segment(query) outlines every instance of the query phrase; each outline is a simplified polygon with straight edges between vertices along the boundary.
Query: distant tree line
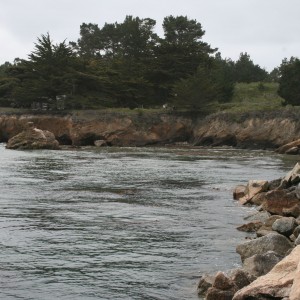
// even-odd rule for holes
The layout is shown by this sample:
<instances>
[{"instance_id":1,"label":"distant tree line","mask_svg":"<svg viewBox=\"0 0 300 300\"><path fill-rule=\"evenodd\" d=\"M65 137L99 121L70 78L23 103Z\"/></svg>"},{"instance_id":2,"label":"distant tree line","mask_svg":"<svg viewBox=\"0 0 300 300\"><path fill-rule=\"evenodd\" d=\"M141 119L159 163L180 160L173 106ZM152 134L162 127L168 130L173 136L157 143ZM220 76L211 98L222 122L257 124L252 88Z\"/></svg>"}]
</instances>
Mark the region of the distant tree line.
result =
<instances>
[{"instance_id":1,"label":"distant tree line","mask_svg":"<svg viewBox=\"0 0 300 300\"><path fill-rule=\"evenodd\" d=\"M241 53L237 62L222 58L219 52L203 41L204 31L200 23L184 16L166 16L162 24L164 36L160 38L155 32L156 21L152 19L127 16L122 23L105 23L101 29L97 24L83 23L80 27L80 38L75 42L54 44L49 33L40 36L27 59L17 59L12 63L6 63L0 66L0 106L30 107L34 101L53 101L62 95L67 98L66 108L131 107L156 107L171 102L173 106L202 109L212 103L230 102L236 82L254 82L270 80L281 82L279 92L287 103L298 104L299 99L285 94L291 91L289 84L286 86L286 78L299 77L299 60L294 58L284 62L281 67L270 74L252 61L248 53ZM292 91L299 89L299 84Z\"/></svg>"}]
</instances>

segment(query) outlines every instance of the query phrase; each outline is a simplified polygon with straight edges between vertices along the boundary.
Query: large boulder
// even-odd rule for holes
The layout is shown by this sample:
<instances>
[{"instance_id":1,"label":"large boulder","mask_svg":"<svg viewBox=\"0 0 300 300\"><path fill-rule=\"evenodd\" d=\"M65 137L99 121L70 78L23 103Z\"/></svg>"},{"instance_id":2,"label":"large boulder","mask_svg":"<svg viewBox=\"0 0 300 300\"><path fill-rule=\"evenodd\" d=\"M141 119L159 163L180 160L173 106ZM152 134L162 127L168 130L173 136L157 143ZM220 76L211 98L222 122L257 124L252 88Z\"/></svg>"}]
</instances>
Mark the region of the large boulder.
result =
<instances>
[{"instance_id":1,"label":"large boulder","mask_svg":"<svg viewBox=\"0 0 300 300\"><path fill-rule=\"evenodd\" d=\"M291 217L283 217L279 219L278 219L273 223L272 228L273 230L278 232L279 233L288 237L292 234L294 230L297 226L295 218Z\"/></svg>"},{"instance_id":2,"label":"large boulder","mask_svg":"<svg viewBox=\"0 0 300 300\"><path fill-rule=\"evenodd\" d=\"M6 147L8 149L18 149L22 150L39 149L49 149L56 150L60 148L59 143L55 138L54 134L49 131L45 130L41 130L34 127L32 122L30 122L25 130L8 140Z\"/></svg>"},{"instance_id":3,"label":"large boulder","mask_svg":"<svg viewBox=\"0 0 300 300\"><path fill-rule=\"evenodd\" d=\"M277 233L270 233L270 234L239 244L236 248L237 253L241 256L241 260L243 261L248 258L256 254L263 254L269 251L273 251L277 254L284 257L288 250L290 250L293 246L291 242L284 236Z\"/></svg>"},{"instance_id":4,"label":"large boulder","mask_svg":"<svg viewBox=\"0 0 300 300\"><path fill-rule=\"evenodd\" d=\"M283 256L279 255L273 251L268 251L268 252L261 254L256 254L244 260L243 267L243 269L249 273L257 278L258 277L267 274L276 264L282 260Z\"/></svg>"},{"instance_id":5,"label":"large boulder","mask_svg":"<svg viewBox=\"0 0 300 300\"><path fill-rule=\"evenodd\" d=\"M233 300L261 299L279 299L300 300L300 288L299 290L300 282L299 266L300 258L300 246L297 246L290 254L277 264L275 266L270 272L265 275L260 277L253 282L249 285L245 287L240 290L234 295Z\"/></svg>"},{"instance_id":6,"label":"large boulder","mask_svg":"<svg viewBox=\"0 0 300 300\"><path fill-rule=\"evenodd\" d=\"M262 205L263 209L271 213L272 214L283 215L287 214L288 210L293 208L299 204L299 200L296 195L295 192L290 192L286 190L272 190L274 191L270 191L265 194L265 198Z\"/></svg>"}]
</instances>

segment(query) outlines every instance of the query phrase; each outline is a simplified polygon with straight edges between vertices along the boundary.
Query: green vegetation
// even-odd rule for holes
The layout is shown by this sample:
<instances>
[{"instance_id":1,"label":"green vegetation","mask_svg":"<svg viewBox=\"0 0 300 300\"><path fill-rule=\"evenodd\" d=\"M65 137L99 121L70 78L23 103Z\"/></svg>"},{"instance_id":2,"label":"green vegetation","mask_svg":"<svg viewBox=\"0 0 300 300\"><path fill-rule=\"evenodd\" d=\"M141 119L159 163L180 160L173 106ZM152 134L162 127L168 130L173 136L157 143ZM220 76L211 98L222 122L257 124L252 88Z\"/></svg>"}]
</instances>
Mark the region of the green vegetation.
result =
<instances>
[{"instance_id":1,"label":"green vegetation","mask_svg":"<svg viewBox=\"0 0 300 300\"><path fill-rule=\"evenodd\" d=\"M291 105L300 105L300 59L292 57L289 61L285 59L282 63L280 67L281 76L279 79L279 84L280 84L278 92L281 97L285 98L284 105L290 104Z\"/></svg>"},{"instance_id":2,"label":"green vegetation","mask_svg":"<svg viewBox=\"0 0 300 300\"><path fill-rule=\"evenodd\" d=\"M235 86L233 97L230 103L220 105L219 110L222 110L230 112L239 112L241 113L255 111L276 110L281 108L284 100L279 96L277 92L279 85L278 83L270 82L257 82L253 83L237 83Z\"/></svg>"},{"instance_id":3,"label":"green vegetation","mask_svg":"<svg viewBox=\"0 0 300 300\"><path fill-rule=\"evenodd\" d=\"M27 59L17 59L12 63L8 62L0 66L0 106L42 110L62 110L87 109L91 110L108 109L138 109L141 115L145 109L159 111L165 103L169 109L209 112L221 110L230 110L234 111L275 109L284 104L300 105L300 63L298 59L284 60L281 66L273 70L270 74L253 62L247 52L241 53L239 59L235 62L230 59L224 59L219 52L203 41L205 33L200 23L183 16L167 16L163 22L164 37L159 37L154 31L157 22L152 19L127 16L122 23L105 23L101 29L97 24L83 23L80 27L80 37L78 41L67 44L65 40L55 45L48 33L39 37ZM284 100L277 95L277 89Z\"/></svg>"}]
</instances>

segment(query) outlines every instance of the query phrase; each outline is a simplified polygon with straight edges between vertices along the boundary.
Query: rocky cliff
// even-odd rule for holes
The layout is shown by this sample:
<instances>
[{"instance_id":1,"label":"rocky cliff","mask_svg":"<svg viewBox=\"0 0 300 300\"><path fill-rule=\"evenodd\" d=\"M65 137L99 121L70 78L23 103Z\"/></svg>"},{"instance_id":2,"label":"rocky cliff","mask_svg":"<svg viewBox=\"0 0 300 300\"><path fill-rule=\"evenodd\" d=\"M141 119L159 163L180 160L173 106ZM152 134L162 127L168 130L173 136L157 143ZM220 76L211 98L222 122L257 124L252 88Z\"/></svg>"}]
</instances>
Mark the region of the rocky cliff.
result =
<instances>
[{"instance_id":1,"label":"rocky cliff","mask_svg":"<svg viewBox=\"0 0 300 300\"><path fill-rule=\"evenodd\" d=\"M142 113L123 114L114 112L86 112L84 117L77 114L60 115L0 115L0 142L6 142L25 128L28 122L33 122L37 128L53 132L57 140L62 144L79 146L84 145L93 145L98 140L104 140L108 145L117 146L142 146L158 144L167 144L179 142L186 142L196 145L219 146L225 145L252 148L275 148L299 139L300 120L295 112L288 110L266 113L255 113L244 115L219 113L205 117L192 113L169 112L165 113L150 113L146 111Z\"/></svg>"}]
</instances>

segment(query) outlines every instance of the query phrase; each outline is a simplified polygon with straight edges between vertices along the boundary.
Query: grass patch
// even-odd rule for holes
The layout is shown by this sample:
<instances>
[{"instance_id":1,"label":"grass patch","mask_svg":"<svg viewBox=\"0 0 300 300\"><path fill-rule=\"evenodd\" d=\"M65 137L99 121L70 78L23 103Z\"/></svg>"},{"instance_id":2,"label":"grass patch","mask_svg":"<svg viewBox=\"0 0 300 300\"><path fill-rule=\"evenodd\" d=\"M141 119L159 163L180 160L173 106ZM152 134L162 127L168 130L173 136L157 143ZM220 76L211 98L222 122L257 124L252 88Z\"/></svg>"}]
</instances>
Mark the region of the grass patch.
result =
<instances>
[{"instance_id":1,"label":"grass patch","mask_svg":"<svg viewBox=\"0 0 300 300\"><path fill-rule=\"evenodd\" d=\"M256 111L262 111L277 110L282 108L282 104L283 100L277 93L278 87L278 83L268 83L257 82L253 83L236 83L232 101L230 103L220 104L219 110L227 112L240 112L240 113Z\"/></svg>"}]
</instances>

